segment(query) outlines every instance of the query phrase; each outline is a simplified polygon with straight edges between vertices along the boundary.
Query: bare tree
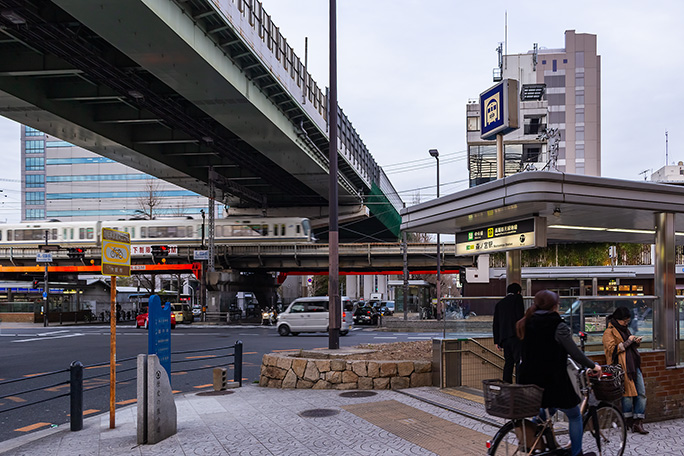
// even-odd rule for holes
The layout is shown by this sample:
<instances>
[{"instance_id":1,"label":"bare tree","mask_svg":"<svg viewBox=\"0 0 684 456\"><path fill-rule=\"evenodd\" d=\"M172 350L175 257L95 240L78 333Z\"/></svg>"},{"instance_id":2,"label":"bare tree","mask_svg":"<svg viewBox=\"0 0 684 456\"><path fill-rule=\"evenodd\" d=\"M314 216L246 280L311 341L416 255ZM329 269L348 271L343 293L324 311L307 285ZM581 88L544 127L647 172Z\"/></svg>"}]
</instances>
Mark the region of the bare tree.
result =
<instances>
[{"instance_id":1,"label":"bare tree","mask_svg":"<svg viewBox=\"0 0 684 456\"><path fill-rule=\"evenodd\" d=\"M148 220L153 220L161 211L163 200L161 194L161 185L160 181L151 179L147 181L145 190L141 192L141 195L137 198L139 209L135 211L139 215Z\"/></svg>"},{"instance_id":2,"label":"bare tree","mask_svg":"<svg viewBox=\"0 0 684 456\"><path fill-rule=\"evenodd\" d=\"M188 205L184 197L182 197L171 207L170 208L170 214L176 217L183 217L187 214Z\"/></svg>"}]
</instances>

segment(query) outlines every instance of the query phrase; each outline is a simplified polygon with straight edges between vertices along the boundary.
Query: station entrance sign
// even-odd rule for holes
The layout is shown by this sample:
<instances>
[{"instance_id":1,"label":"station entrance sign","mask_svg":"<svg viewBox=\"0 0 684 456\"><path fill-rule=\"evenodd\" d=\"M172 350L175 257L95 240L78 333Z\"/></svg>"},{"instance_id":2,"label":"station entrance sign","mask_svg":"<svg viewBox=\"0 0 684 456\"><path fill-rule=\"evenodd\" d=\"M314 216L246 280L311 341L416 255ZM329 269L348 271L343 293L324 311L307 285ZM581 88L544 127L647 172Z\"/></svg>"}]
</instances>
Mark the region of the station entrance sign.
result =
<instances>
[{"instance_id":1,"label":"station entrance sign","mask_svg":"<svg viewBox=\"0 0 684 456\"><path fill-rule=\"evenodd\" d=\"M546 221L542 216L527 219L483 227L471 230L456 233L456 256L475 255L511 250L546 247Z\"/></svg>"}]
</instances>

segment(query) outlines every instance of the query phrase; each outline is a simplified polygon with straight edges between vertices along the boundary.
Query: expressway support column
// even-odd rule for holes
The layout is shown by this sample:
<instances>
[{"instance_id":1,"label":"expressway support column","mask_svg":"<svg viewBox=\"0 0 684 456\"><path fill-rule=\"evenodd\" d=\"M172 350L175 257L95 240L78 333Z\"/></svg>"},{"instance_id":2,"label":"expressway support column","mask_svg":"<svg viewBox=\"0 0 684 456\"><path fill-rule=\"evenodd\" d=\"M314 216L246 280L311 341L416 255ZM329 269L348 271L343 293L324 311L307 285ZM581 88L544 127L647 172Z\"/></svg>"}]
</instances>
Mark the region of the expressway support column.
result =
<instances>
[{"instance_id":1,"label":"expressway support column","mask_svg":"<svg viewBox=\"0 0 684 456\"><path fill-rule=\"evenodd\" d=\"M655 237L655 256L654 285L655 293L659 298L655 303L653 313L654 317L653 328L654 348L665 349L667 366L672 366L677 363L678 355L678 350L676 338L676 328L677 322L675 308L675 240L674 213L657 213L655 217L656 232Z\"/></svg>"}]
</instances>

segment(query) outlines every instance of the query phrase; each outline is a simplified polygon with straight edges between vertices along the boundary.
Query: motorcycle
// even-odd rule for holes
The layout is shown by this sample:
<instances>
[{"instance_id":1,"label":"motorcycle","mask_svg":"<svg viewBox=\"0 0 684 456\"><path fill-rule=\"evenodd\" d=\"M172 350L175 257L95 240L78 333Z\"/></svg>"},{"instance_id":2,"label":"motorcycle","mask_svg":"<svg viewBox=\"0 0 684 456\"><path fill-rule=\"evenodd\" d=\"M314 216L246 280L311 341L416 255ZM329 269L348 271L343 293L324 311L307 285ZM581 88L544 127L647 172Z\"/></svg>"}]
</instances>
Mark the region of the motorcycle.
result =
<instances>
[{"instance_id":1,"label":"motorcycle","mask_svg":"<svg viewBox=\"0 0 684 456\"><path fill-rule=\"evenodd\" d=\"M262 325L275 325L276 323L276 314L274 310L275 309L265 309L262 313Z\"/></svg>"}]
</instances>

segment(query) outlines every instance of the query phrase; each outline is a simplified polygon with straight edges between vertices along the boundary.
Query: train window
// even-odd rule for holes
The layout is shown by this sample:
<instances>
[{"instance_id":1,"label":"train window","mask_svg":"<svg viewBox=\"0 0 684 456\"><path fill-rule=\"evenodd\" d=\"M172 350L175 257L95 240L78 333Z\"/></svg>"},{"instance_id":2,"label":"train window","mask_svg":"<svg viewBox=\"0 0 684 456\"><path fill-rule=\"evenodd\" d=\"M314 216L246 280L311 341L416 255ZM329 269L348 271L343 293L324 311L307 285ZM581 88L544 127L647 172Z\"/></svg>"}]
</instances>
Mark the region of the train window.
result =
<instances>
[{"instance_id":1,"label":"train window","mask_svg":"<svg viewBox=\"0 0 684 456\"><path fill-rule=\"evenodd\" d=\"M8 230L7 235L7 239L8 241L12 241L13 239L13 232L12 230Z\"/></svg>"},{"instance_id":2,"label":"train window","mask_svg":"<svg viewBox=\"0 0 684 456\"><path fill-rule=\"evenodd\" d=\"M261 235L264 236L268 236L268 226L267 224L263 224L261 228Z\"/></svg>"},{"instance_id":3,"label":"train window","mask_svg":"<svg viewBox=\"0 0 684 456\"><path fill-rule=\"evenodd\" d=\"M187 226L186 229L186 237L193 237L193 227L191 226Z\"/></svg>"},{"instance_id":4,"label":"train window","mask_svg":"<svg viewBox=\"0 0 684 456\"><path fill-rule=\"evenodd\" d=\"M2 241L3 235L2 237L2 232L0 229L0 241Z\"/></svg>"},{"instance_id":5,"label":"train window","mask_svg":"<svg viewBox=\"0 0 684 456\"><path fill-rule=\"evenodd\" d=\"M135 227L131 227L130 230L130 238L135 238Z\"/></svg>"},{"instance_id":6,"label":"train window","mask_svg":"<svg viewBox=\"0 0 684 456\"><path fill-rule=\"evenodd\" d=\"M86 228L86 235L87 239L93 239L94 237L94 229L92 228Z\"/></svg>"},{"instance_id":7,"label":"train window","mask_svg":"<svg viewBox=\"0 0 684 456\"><path fill-rule=\"evenodd\" d=\"M296 226L296 234L298 234L298 236L301 232L301 227L298 223Z\"/></svg>"},{"instance_id":8,"label":"train window","mask_svg":"<svg viewBox=\"0 0 684 456\"><path fill-rule=\"evenodd\" d=\"M286 232L286 228L285 224L281 224L281 236L285 236Z\"/></svg>"},{"instance_id":9,"label":"train window","mask_svg":"<svg viewBox=\"0 0 684 456\"><path fill-rule=\"evenodd\" d=\"M70 228L69 233L69 239L73 240L74 238L74 229L72 228Z\"/></svg>"},{"instance_id":10,"label":"train window","mask_svg":"<svg viewBox=\"0 0 684 456\"><path fill-rule=\"evenodd\" d=\"M308 219L306 219L302 221L302 225L304 232L304 234L308 236L310 231L310 223Z\"/></svg>"},{"instance_id":11,"label":"train window","mask_svg":"<svg viewBox=\"0 0 684 456\"><path fill-rule=\"evenodd\" d=\"M145 227L141 227L141 238L147 238L147 228Z\"/></svg>"},{"instance_id":12,"label":"train window","mask_svg":"<svg viewBox=\"0 0 684 456\"><path fill-rule=\"evenodd\" d=\"M273 226L273 234L274 236L278 236L278 226L279 225L275 224Z\"/></svg>"}]
</instances>

